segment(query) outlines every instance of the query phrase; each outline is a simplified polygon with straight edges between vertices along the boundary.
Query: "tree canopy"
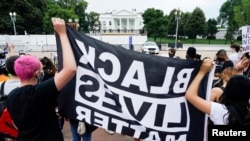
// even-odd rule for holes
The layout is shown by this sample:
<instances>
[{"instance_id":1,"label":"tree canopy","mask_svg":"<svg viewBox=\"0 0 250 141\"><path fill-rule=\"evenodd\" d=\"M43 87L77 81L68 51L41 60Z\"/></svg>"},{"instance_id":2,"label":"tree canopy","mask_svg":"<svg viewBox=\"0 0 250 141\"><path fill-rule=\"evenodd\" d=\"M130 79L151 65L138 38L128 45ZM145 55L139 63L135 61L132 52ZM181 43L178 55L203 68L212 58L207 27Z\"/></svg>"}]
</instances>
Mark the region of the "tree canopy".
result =
<instances>
[{"instance_id":1,"label":"tree canopy","mask_svg":"<svg viewBox=\"0 0 250 141\"><path fill-rule=\"evenodd\" d=\"M154 37L155 41L157 37L163 37L161 36L166 35L167 31L168 20L167 19L164 15L163 11L158 9L150 8L146 10L142 15L144 22L144 28L147 32L148 36Z\"/></svg>"},{"instance_id":2,"label":"tree canopy","mask_svg":"<svg viewBox=\"0 0 250 141\"><path fill-rule=\"evenodd\" d=\"M22 1L20 0L2 0L0 4L1 11L0 12L1 17L0 18L0 33L7 34L13 34L12 21L11 21L9 13L11 12L15 12L16 14L16 28L17 34L24 34L25 31L29 33L37 34L41 33L42 30L43 32L43 18L46 10L47 4L45 0L35 0L37 1L29 0Z\"/></svg>"},{"instance_id":3,"label":"tree canopy","mask_svg":"<svg viewBox=\"0 0 250 141\"><path fill-rule=\"evenodd\" d=\"M63 17L68 23L68 19L78 19L78 30L80 31L89 32L89 30L95 30L97 23L100 31L100 26L99 13L92 11L88 13L86 11L89 3L84 0L23 0L25 1L17 0L2 0L0 4L1 11L0 12L0 34L14 34L13 29L13 24L10 18L9 12L16 12L16 20L15 22L17 34L24 34L25 31L29 34L48 34L53 33L50 17ZM250 25L250 4L249 0L228 0L220 7L220 13L217 19L209 19L207 22L203 11L198 6L191 12L182 12L178 25L178 36L185 38L187 37L195 40L197 36L210 37L214 35L217 31L217 23L227 28L227 33L225 37L227 39L233 39L233 36L240 27L246 25ZM142 15L144 22L143 32L146 32L149 37L153 37L155 40L159 37L174 37L176 30L176 17L175 13L177 9L172 10L169 15L164 14L162 10L153 8L147 8Z\"/></svg>"},{"instance_id":4,"label":"tree canopy","mask_svg":"<svg viewBox=\"0 0 250 141\"><path fill-rule=\"evenodd\" d=\"M234 7L233 9L234 15L233 14L234 19L241 28L241 26L250 25L250 0L241 0L241 4Z\"/></svg>"}]
</instances>

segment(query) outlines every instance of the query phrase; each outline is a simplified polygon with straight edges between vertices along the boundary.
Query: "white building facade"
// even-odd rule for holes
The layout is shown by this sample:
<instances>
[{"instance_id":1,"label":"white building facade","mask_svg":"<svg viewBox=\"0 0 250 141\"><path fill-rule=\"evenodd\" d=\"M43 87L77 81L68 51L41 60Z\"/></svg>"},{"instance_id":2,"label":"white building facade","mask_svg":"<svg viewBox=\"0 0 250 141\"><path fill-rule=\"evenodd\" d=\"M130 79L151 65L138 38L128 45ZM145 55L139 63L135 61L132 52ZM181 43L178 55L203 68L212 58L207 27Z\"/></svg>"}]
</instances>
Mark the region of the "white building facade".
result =
<instances>
[{"instance_id":1,"label":"white building facade","mask_svg":"<svg viewBox=\"0 0 250 141\"><path fill-rule=\"evenodd\" d=\"M132 11L124 10L108 12L104 13L100 13L100 15L99 19L101 23L101 31L102 35L107 34L125 34L133 35L140 34L140 32L143 28L144 24L143 23L142 13L136 12L136 10L134 8Z\"/></svg>"},{"instance_id":2,"label":"white building facade","mask_svg":"<svg viewBox=\"0 0 250 141\"><path fill-rule=\"evenodd\" d=\"M138 12L134 9L130 11L126 10L115 11L103 13L99 13L100 15L99 19L101 26L100 32L96 33L91 31L88 35L92 37L107 43L115 45L120 45L126 48L129 48L129 44L133 44L136 49L140 50L140 46L147 40L147 36L145 32L145 34L141 34L144 25L143 22L142 13ZM56 45L55 34L51 35L15 35L17 36L11 35L0 35L0 47L4 46L5 42L12 43L16 46L15 49L17 52L23 50L27 52L34 51L40 51L44 52L51 51L56 51Z\"/></svg>"}]
</instances>

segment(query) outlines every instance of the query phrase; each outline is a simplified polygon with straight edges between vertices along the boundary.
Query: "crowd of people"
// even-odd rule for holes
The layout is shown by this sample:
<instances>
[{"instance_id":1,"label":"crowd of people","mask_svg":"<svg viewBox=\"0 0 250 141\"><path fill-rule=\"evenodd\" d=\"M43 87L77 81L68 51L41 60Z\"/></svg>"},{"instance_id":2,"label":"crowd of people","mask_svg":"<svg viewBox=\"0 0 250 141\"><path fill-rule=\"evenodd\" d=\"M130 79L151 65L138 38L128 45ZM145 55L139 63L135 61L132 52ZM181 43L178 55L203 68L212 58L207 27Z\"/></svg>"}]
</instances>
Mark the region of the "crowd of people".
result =
<instances>
[{"instance_id":1,"label":"crowd of people","mask_svg":"<svg viewBox=\"0 0 250 141\"><path fill-rule=\"evenodd\" d=\"M61 71L57 71L56 67L51 59L47 57L39 58L32 55L19 54L14 56L14 44L6 45L0 51L0 87L2 82L6 81L4 94L8 96L8 108L15 124L19 131L18 141L31 141L35 140L58 141L64 141L62 131L65 118L57 112L58 102L57 100L59 92L69 81L75 75L77 66L69 40L67 36L65 23L63 19L57 18L52 18L51 20L55 31L60 40L62 47L62 58L68 58L63 60L63 67ZM250 57L249 52L242 52L240 45L232 43L230 47L233 53L229 55L226 50L222 49L215 54L215 58L211 58L203 57L197 52L195 47L189 47L186 52L186 59L197 61L203 61L198 73L189 85L185 95L186 99L199 110L207 114L212 124L219 125L236 125L242 123L250 108L249 100L250 96L250 65L249 61ZM210 100L200 98L198 94L199 85L206 74L211 71L215 66L214 79L212 83ZM73 141L80 141L81 137L85 141L91 141L92 133L86 133L80 136L77 131L79 121L72 119L67 119L69 120ZM181 58L176 55L176 49L170 48L167 57L176 58ZM9 52L4 51L9 47ZM239 116L239 120L235 120Z\"/></svg>"}]
</instances>

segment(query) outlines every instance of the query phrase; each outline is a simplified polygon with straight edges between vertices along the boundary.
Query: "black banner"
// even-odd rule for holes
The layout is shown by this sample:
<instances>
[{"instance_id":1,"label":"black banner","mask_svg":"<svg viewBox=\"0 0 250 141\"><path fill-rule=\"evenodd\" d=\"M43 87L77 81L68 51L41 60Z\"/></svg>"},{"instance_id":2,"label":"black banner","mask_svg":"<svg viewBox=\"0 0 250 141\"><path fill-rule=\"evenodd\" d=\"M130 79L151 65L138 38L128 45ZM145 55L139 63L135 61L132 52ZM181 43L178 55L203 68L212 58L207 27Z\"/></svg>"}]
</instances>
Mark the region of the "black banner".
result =
<instances>
[{"instance_id":1,"label":"black banner","mask_svg":"<svg viewBox=\"0 0 250 141\"><path fill-rule=\"evenodd\" d=\"M117 133L123 134L137 138L153 141L181 140L194 141L200 141L205 140L206 125L207 117L201 112L188 103L184 97L187 87L196 74L202 62L180 59L170 58L145 54L112 45L90 37L67 26L68 33L78 67L76 76L70 82L62 91L60 96L59 103L61 113L70 118L84 121L94 126L114 131ZM206 98L206 94L211 88L208 84L208 76L206 76L200 88L200 96ZM62 61L62 53L59 40L57 38L59 65L61 69Z\"/></svg>"}]
</instances>

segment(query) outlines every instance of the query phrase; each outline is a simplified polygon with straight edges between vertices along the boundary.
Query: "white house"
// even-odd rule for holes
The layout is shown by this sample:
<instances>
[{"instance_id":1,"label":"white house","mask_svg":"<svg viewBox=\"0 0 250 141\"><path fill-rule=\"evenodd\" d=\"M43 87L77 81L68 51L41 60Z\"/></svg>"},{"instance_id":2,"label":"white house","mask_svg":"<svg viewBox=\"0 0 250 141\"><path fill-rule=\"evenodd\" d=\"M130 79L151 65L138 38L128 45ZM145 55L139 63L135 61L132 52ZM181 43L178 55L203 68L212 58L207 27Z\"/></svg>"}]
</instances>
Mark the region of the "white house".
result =
<instances>
[{"instance_id":1,"label":"white house","mask_svg":"<svg viewBox=\"0 0 250 141\"><path fill-rule=\"evenodd\" d=\"M134 48L138 48L139 51L141 46L147 39L147 34L140 34L140 32L143 28L144 24L143 23L142 12L136 12L136 8L131 10L132 11L126 10L115 11L103 13L99 13L100 15L99 19L101 23L101 32L96 34L90 33L89 36L103 41L112 44L118 45L122 45L123 47L128 48L129 44L133 44ZM56 41L54 35L15 35L17 36L11 35L0 35L0 47L4 45L6 42L13 43L16 47L16 51L24 50L25 51L56 51Z\"/></svg>"},{"instance_id":2,"label":"white house","mask_svg":"<svg viewBox=\"0 0 250 141\"><path fill-rule=\"evenodd\" d=\"M108 12L104 13L100 13L100 15L99 19L101 23L101 27L102 35L107 34L123 34L135 35L140 33L139 31L143 29L144 24L143 23L142 13L140 12L136 12L136 9L132 9L132 11L124 10Z\"/></svg>"}]
</instances>

